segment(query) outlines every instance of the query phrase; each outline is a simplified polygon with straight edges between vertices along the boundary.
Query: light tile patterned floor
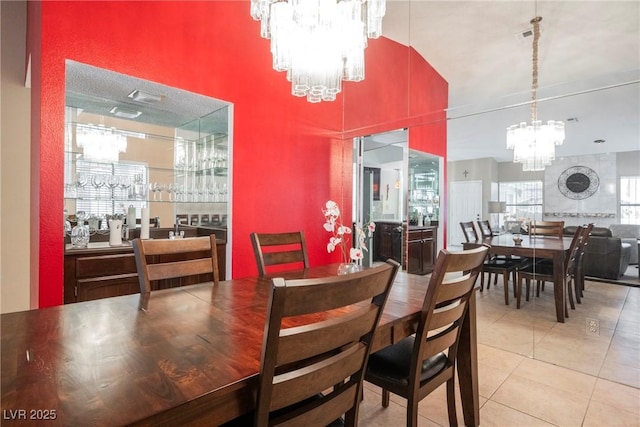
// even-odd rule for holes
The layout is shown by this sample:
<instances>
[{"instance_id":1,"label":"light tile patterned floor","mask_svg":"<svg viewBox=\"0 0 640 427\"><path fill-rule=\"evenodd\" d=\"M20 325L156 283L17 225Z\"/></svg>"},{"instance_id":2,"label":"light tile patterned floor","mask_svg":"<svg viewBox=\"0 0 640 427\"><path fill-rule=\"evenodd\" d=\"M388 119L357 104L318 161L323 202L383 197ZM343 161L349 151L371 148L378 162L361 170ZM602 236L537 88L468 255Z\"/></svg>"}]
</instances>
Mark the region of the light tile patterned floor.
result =
<instances>
[{"instance_id":1,"label":"light tile patterned floor","mask_svg":"<svg viewBox=\"0 0 640 427\"><path fill-rule=\"evenodd\" d=\"M477 296L478 315L480 418L481 426L640 426L640 288L587 281L584 297L563 325L555 321L552 283L540 295L522 303L521 309L516 310L511 285L509 306L504 305L504 293L501 281ZM365 382L365 397L360 410L360 426L405 426L406 406L405 400L392 395L390 407L384 410L380 403L380 389ZM442 387L419 403L419 426L448 426L445 392ZM594 319L600 324L597 333L589 332L586 324ZM458 403L458 422L462 425L461 407Z\"/></svg>"}]
</instances>

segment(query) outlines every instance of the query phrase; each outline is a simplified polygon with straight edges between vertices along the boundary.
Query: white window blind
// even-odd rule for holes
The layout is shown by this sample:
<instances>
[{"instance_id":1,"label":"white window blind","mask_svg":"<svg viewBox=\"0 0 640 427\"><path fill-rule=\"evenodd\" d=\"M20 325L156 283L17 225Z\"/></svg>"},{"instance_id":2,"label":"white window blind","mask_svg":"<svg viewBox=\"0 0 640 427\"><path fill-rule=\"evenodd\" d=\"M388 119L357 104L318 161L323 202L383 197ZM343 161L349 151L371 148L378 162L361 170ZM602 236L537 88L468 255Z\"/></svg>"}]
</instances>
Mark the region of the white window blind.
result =
<instances>
[{"instance_id":1,"label":"white window blind","mask_svg":"<svg viewBox=\"0 0 640 427\"><path fill-rule=\"evenodd\" d=\"M78 159L76 163L76 171L77 211L83 211L88 215L94 215L98 216L118 214L126 214L127 208L132 204L139 213L141 208L147 206L148 182L148 167L146 163L131 162L105 163L99 163ZM85 182L82 186L77 183Z\"/></svg>"},{"instance_id":2,"label":"white window blind","mask_svg":"<svg viewBox=\"0 0 640 427\"><path fill-rule=\"evenodd\" d=\"M542 181L518 181L514 182L499 182L499 200L506 202L508 212L505 219L509 219L518 220L524 218L531 220L542 220L543 204L543 185Z\"/></svg>"},{"instance_id":3,"label":"white window blind","mask_svg":"<svg viewBox=\"0 0 640 427\"><path fill-rule=\"evenodd\" d=\"M640 176L620 176L620 213L621 223L626 224L640 224Z\"/></svg>"}]
</instances>

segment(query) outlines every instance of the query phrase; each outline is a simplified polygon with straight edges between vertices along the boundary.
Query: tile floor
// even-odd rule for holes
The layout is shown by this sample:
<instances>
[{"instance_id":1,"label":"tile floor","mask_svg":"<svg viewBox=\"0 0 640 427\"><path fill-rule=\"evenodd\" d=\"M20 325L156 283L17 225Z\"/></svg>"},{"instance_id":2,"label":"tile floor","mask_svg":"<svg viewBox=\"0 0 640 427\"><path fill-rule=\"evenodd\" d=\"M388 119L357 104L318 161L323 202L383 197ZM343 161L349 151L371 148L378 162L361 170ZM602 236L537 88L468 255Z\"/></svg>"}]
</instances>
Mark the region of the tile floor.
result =
<instances>
[{"instance_id":1,"label":"tile floor","mask_svg":"<svg viewBox=\"0 0 640 427\"><path fill-rule=\"evenodd\" d=\"M523 300L521 308L516 311L512 288L510 294L510 306L505 306L501 281L477 296L478 317L480 422L485 426L640 426L640 288L587 281L584 298L563 324L555 322L552 284L538 298L532 297L529 302ZM405 426L405 400L392 395L389 408L385 409L380 406L380 389L365 382L365 397L360 410L360 426ZM419 426L448 426L444 386L419 403ZM461 409L458 404L458 422L463 423ZM597 328L588 328L595 322Z\"/></svg>"}]
</instances>

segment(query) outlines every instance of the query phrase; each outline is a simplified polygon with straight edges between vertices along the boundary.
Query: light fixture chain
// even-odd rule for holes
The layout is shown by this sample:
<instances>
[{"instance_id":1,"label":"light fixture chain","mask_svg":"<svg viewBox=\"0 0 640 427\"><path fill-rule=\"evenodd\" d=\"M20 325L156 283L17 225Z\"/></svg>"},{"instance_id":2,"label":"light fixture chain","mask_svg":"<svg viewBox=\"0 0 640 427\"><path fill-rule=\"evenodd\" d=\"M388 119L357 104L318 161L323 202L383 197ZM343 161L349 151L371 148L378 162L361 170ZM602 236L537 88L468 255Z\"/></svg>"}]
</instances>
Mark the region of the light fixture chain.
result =
<instances>
[{"instance_id":1,"label":"light fixture chain","mask_svg":"<svg viewBox=\"0 0 640 427\"><path fill-rule=\"evenodd\" d=\"M530 21L533 25L533 43L532 66L532 95L531 114L531 118L532 122L537 121L537 99L538 77L538 44L540 33L539 24L542 19L541 17L536 17Z\"/></svg>"}]
</instances>

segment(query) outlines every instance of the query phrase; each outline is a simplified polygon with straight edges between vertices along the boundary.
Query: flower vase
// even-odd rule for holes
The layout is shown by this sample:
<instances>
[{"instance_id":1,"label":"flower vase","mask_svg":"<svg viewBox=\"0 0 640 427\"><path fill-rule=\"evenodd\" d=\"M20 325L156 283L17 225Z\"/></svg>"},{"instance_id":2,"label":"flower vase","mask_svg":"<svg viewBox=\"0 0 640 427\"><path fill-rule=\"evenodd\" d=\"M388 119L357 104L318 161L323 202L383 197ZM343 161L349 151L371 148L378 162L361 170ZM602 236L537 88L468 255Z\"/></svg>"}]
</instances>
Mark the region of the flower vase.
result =
<instances>
[{"instance_id":1,"label":"flower vase","mask_svg":"<svg viewBox=\"0 0 640 427\"><path fill-rule=\"evenodd\" d=\"M362 266L354 263L341 263L338 268L337 274L342 275L354 273L362 270Z\"/></svg>"}]
</instances>

